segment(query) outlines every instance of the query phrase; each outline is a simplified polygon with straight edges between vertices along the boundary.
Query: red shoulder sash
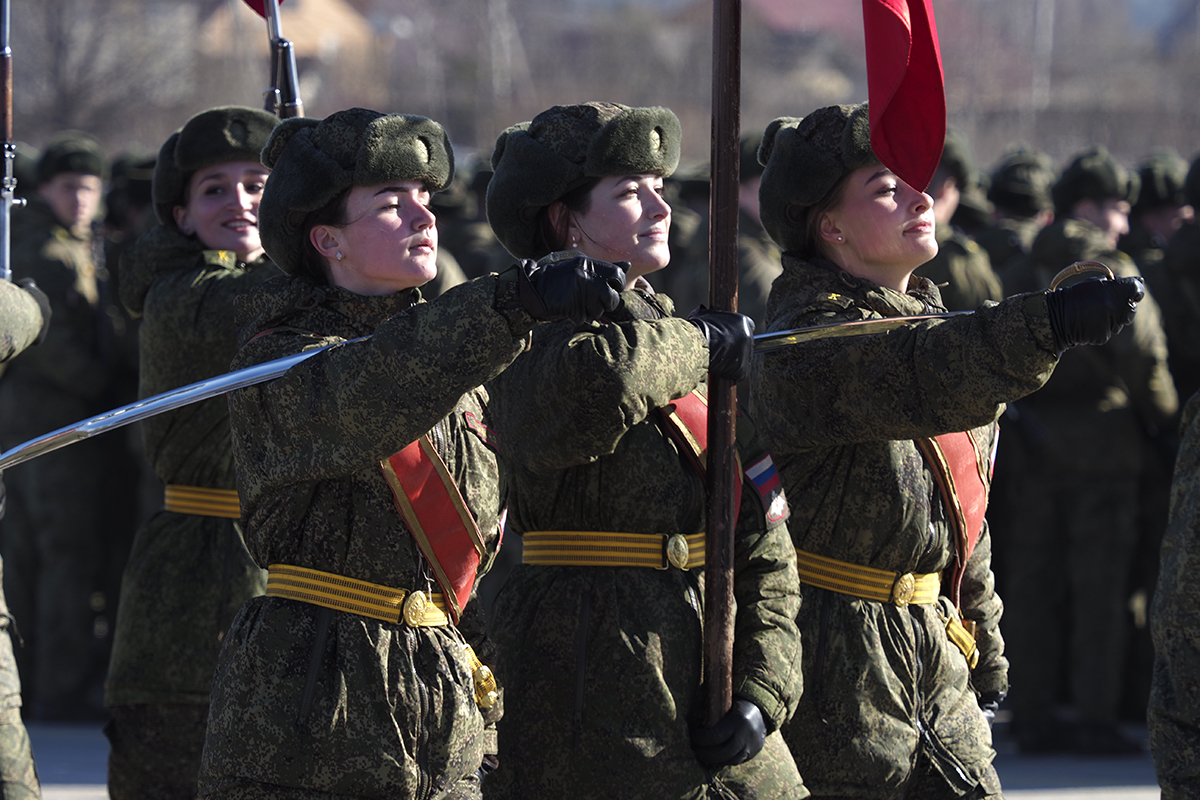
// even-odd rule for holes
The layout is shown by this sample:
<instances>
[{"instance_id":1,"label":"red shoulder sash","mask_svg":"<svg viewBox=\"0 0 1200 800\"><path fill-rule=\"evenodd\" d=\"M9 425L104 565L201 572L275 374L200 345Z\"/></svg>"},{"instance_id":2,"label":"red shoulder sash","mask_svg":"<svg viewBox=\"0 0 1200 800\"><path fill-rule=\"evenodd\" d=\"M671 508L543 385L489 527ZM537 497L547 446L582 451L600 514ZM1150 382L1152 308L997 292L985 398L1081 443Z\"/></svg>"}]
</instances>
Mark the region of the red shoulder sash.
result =
<instances>
[{"instance_id":1,"label":"red shoulder sash","mask_svg":"<svg viewBox=\"0 0 1200 800\"><path fill-rule=\"evenodd\" d=\"M420 547L446 597L453 619L457 622L474 586L477 568L486 550L479 528L446 465L434 448L428 436L424 435L394 455L380 463L384 476L392 490L395 506Z\"/></svg>"}]
</instances>

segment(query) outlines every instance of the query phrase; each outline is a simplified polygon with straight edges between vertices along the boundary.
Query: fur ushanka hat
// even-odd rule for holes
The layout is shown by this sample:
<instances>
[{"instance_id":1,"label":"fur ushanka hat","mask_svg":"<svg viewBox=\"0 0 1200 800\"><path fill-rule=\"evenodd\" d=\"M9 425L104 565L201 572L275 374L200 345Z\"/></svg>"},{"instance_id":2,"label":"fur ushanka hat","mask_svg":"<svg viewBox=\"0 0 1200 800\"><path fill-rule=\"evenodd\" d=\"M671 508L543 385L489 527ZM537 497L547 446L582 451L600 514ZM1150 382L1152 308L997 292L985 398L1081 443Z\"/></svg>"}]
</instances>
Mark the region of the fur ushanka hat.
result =
<instances>
[{"instance_id":1,"label":"fur ushanka hat","mask_svg":"<svg viewBox=\"0 0 1200 800\"><path fill-rule=\"evenodd\" d=\"M662 107L635 108L611 103L590 102L585 104L552 107L531 120L508 128L497 139L491 161L494 173L487 190L487 214L489 223L505 248L517 258L537 258L547 255L536 248L538 212L591 178L629 174L652 174L667 177L677 168L680 154L681 126L674 112Z\"/></svg>"},{"instance_id":2,"label":"fur ushanka hat","mask_svg":"<svg viewBox=\"0 0 1200 800\"><path fill-rule=\"evenodd\" d=\"M871 149L867 103L824 107L802 118L779 118L770 123L765 130L758 157L764 169L759 190L759 211L762 225L783 251L803 250L804 232L800 224L805 210L821 201L845 174L879 161Z\"/></svg>"},{"instance_id":3,"label":"fur ushanka hat","mask_svg":"<svg viewBox=\"0 0 1200 800\"><path fill-rule=\"evenodd\" d=\"M1057 216L1068 217L1076 204L1083 200L1091 200L1099 203L1113 199L1126 201L1132 204L1137 202L1140 182L1137 173L1131 173L1115 160L1103 146L1095 146L1078 154L1064 171L1052 189L1052 196Z\"/></svg>"},{"instance_id":4,"label":"fur ushanka hat","mask_svg":"<svg viewBox=\"0 0 1200 800\"><path fill-rule=\"evenodd\" d=\"M106 178L106 161L102 148L95 138L84 132L75 130L67 130L55 134L40 154L36 164L36 182L40 184L48 182L58 175L65 173L74 173L97 176Z\"/></svg>"},{"instance_id":5,"label":"fur ushanka hat","mask_svg":"<svg viewBox=\"0 0 1200 800\"><path fill-rule=\"evenodd\" d=\"M279 120L273 115L260 109L238 106L220 106L201 112L192 117L163 144L155 164L152 186L152 195L156 217L161 224L175 227L174 208L185 204L187 186L196 171L215 164L233 161L259 161L259 154Z\"/></svg>"},{"instance_id":6,"label":"fur ushanka hat","mask_svg":"<svg viewBox=\"0 0 1200 800\"><path fill-rule=\"evenodd\" d=\"M420 181L432 193L447 188L454 175L453 151L445 130L439 123L421 116L382 113L360 108L337 112L324 119L292 118L277 125L261 155L262 163L272 170L259 207L259 231L264 248L279 268L292 275L299 270L303 252L302 229L308 215L326 205L352 186L371 186L394 181Z\"/></svg>"}]
</instances>

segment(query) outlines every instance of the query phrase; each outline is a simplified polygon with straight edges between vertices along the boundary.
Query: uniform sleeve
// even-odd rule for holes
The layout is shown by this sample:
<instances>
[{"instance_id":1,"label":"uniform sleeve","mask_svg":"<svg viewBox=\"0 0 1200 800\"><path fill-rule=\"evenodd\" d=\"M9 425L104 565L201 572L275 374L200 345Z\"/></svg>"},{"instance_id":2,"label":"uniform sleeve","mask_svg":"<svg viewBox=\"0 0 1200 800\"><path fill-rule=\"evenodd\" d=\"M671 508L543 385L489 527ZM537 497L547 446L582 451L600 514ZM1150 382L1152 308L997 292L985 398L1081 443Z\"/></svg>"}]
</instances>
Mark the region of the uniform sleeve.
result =
<instances>
[{"instance_id":1,"label":"uniform sleeve","mask_svg":"<svg viewBox=\"0 0 1200 800\"><path fill-rule=\"evenodd\" d=\"M281 378L231 393L231 415L234 420L234 447L254 452L258 470L280 484L331 479L393 454L415 440L453 410L461 395L496 376L522 351L533 320L521 310L515 284L489 276L455 288L431 302L420 304L379 324L371 338L334 347L293 367ZM265 361L338 341L282 331L251 342L239 354L235 367Z\"/></svg>"},{"instance_id":2,"label":"uniform sleeve","mask_svg":"<svg viewBox=\"0 0 1200 800\"><path fill-rule=\"evenodd\" d=\"M28 350L22 357L22 363L37 373L44 381L69 394L89 399L98 397L107 386L107 369L96 348L97 312L89 308L87 299L80 295L75 287L76 274L72 266L51 253L39 252L36 256L23 258L19 264L14 257L14 273L19 277L32 277L50 301L52 321L44 341L38 347Z\"/></svg>"},{"instance_id":3,"label":"uniform sleeve","mask_svg":"<svg viewBox=\"0 0 1200 800\"><path fill-rule=\"evenodd\" d=\"M802 692L800 633L796 621L801 602L794 547L785 522L780 522L771 527L767 526L762 506L752 484L747 480L743 492L735 543L735 565L734 592L737 606L733 660L733 694L752 700L762 712L769 731L776 729L793 716Z\"/></svg>"},{"instance_id":4,"label":"uniform sleeve","mask_svg":"<svg viewBox=\"0 0 1200 800\"><path fill-rule=\"evenodd\" d=\"M756 355L752 376L757 415L763 435L777 454L809 447L916 438L975 428L996 420L1006 403L1035 391L1049 378L1056 360L1044 297L1040 294L1015 296L999 304L946 320L917 323L884 333L821 339ZM802 316L776 329L813 324Z\"/></svg>"},{"instance_id":5,"label":"uniform sleeve","mask_svg":"<svg viewBox=\"0 0 1200 800\"><path fill-rule=\"evenodd\" d=\"M708 364L707 344L694 326L679 318L593 324L574 329L561 322L535 332L532 349L501 377L492 399L507 457L515 464L533 472L562 470L611 454L627 430L646 419L651 410L687 394L705 378Z\"/></svg>"},{"instance_id":6,"label":"uniform sleeve","mask_svg":"<svg viewBox=\"0 0 1200 800\"><path fill-rule=\"evenodd\" d=\"M1155 656L1148 719L1152 753L1164 800L1190 799L1200 794L1200 394L1188 402L1183 415L1183 435L1172 485L1170 514L1162 547L1159 578L1151 609L1150 620Z\"/></svg>"},{"instance_id":7,"label":"uniform sleeve","mask_svg":"<svg viewBox=\"0 0 1200 800\"><path fill-rule=\"evenodd\" d=\"M991 566L991 545L990 532L985 520L980 537L964 572L961 590L962 617L976 623L975 639L979 652L979 662L972 672L972 683L979 693L1005 693L1008 689L1008 662L1004 655L1004 644L1000 629L1000 621L1003 609L1002 601L995 591L995 581Z\"/></svg>"},{"instance_id":8,"label":"uniform sleeve","mask_svg":"<svg viewBox=\"0 0 1200 800\"><path fill-rule=\"evenodd\" d=\"M41 313L37 303L33 296L17 285L6 281L0 281L0 327L0 364L7 361L30 346L36 340L43 324Z\"/></svg>"}]
</instances>

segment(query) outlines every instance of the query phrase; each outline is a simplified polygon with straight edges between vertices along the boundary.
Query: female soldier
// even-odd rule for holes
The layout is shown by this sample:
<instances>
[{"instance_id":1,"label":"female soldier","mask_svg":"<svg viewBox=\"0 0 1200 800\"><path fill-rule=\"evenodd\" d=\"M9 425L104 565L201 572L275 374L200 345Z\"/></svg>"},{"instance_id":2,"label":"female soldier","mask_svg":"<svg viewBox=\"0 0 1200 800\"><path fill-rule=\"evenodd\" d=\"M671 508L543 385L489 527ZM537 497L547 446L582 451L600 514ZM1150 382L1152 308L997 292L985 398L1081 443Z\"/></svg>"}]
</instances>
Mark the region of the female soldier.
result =
<instances>
[{"instance_id":1,"label":"female soldier","mask_svg":"<svg viewBox=\"0 0 1200 800\"><path fill-rule=\"evenodd\" d=\"M997 626L1002 607L993 590L988 532L983 520L997 419L1005 403L1037 389L1049 376L1061 351L1078 344L1101 343L1131 319L1143 289L1135 279L1086 281L1067 289L1016 296L952 320L916 323L884 334L816 339L756 357L752 382L764 437L771 442L793 510L790 526L803 588L804 696L784 735L815 797L998 797L988 714L1007 690L1007 664ZM936 252L931 199L883 168L871 151L866 105L825 107L802 119L778 119L767 128L759 158L766 165L759 197L763 224L783 250L783 273L773 286L767 313L768 330L942 311L936 286L912 272Z\"/></svg>"},{"instance_id":2,"label":"female soldier","mask_svg":"<svg viewBox=\"0 0 1200 800\"><path fill-rule=\"evenodd\" d=\"M230 394L233 447L247 545L256 562L268 569L267 593L244 604L225 639L215 676L199 794L218 798L459 798L478 797L477 769L489 748L480 709L495 702L483 671L455 626L472 591L477 568L485 570L494 552L500 503L499 478L482 385L522 352L536 318L587 318L616 305L621 269L580 259L547 266L530 263L456 287L427 304L416 288L433 278L438 240L429 194L447 186L453 171L452 151L442 126L425 118L353 109L323 119L290 118L275 129L261 157L273 171L262 196L260 229L265 248L290 277L268 283L239 302L242 344L233 366L243 367L322 345L341 343L294 367L279 379Z\"/></svg>"},{"instance_id":3,"label":"female soldier","mask_svg":"<svg viewBox=\"0 0 1200 800\"><path fill-rule=\"evenodd\" d=\"M148 420L141 427L146 458L166 487L165 506L137 533L123 577L105 699L113 717L105 730L110 741L108 789L112 798L194 798L208 710L209 691L223 635L243 601L264 591L265 575L252 561L240 534L226 399L218 396ZM142 320L140 331L140 395L151 396L224 373L236 352L233 298L281 273L263 253L257 225L259 201L268 174L258 156L278 118L253 108L226 106L200 112L167 139L160 151L151 190L159 224L139 239L123 260L120 285L124 304Z\"/></svg>"},{"instance_id":4,"label":"female soldier","mask_svg":"<svg viewBox=\"0 0 1200 800\"><path fill-rule=\"evenodd\" d=\"M512 472L508 524L523 537L524 558L498 596L493 623L507 695L496 794L514 798L607 797L804 797L806 792L776 728L790 715L800 689L795 679L799 652L794 623L798 591L784 520L787 504L778 496L768 514L752 484L743 492L736 546L737 606L733 708L718 725L689 737L701 707L701 610L705 499L704 481L690 459L703 457L693 439L704 434L706 411L695 391L709 372L736 380L748 361L753 324L742 315L703 312L688 320L674 318L672 301L654 293L644 276L667 265L670 209L661 196L662 182L678 163L680 127L670 110L590 103L550 109L500 135L492 159L495 172L488 190L488 220L510 253L531 258L566 249L629 264L620 306L592 325L554 324L537 329L531 349L491 385L493 413Z\"/></svg>"}]
</instances>

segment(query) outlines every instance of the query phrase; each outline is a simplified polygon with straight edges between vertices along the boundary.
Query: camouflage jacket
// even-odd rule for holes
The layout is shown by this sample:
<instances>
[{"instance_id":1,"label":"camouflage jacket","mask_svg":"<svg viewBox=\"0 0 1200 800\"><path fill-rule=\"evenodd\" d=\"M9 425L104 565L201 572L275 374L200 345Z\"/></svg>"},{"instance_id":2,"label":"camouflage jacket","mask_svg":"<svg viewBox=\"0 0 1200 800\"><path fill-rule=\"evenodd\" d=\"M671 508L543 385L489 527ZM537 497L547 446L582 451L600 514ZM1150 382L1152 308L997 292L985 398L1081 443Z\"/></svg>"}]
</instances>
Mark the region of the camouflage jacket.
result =
<instances>
[{"instance_id":1,"label":"camouflage jacket","mask_svg":"<svg viewBox=\"0 0 1200 800\"><path fill-rule=\"evenodd\" d=\"M108 386L108 371L101 350L102 317L98 310L99 297L90 239L80 238L60 224L48 206L36 199L20 212L19 236L13 238L12 269L14 280L31 276L50 300L53 320L44 343L11 361L0 383L0 431L7 446L77 421L97 411L96 401Z\"/></svg>"},{"instance_id":2,"label":"camouflage jacket","mask_svg":"<svg viewBox=\"0 0 1200 800\"><path fill-rule=\"evenodd\" d=\"M1101 347L1078 347L1064 353L1054 375L1042 390L1021 402L1022 413L1042 427L1048 435L1045 454L1049 468L1086 473L1137 475L1147 459L1147 433L1160 432L1172 422L1179 403L1168 366L1166 340L1158 305L1148 291L1133 322ZM1108 265L1117 276L1140 276L1137 268L1123 252L1107 251L1100 231L1088 222L1069 219L1057 221L1041 231L1028 258L1011 266L1009 285L1014 292L1045 289L1058 271L1077 260L1098 260Z\"/></svg>"},{"instance_id":3,"label":"camouflage jacket","mask_svg":"<svg viewBox=\"0 0 1200 800\"><path fill-rule=\"evenodd\" d=\"M235 520L161 510L136 534L122 580L120 603L106 687L108 706L154 703L207 703L221 641L241 603L265 590L265 574L250 558ZM157 226L126 252L121 268L122 299L132 315L140 318L140 396L148 397L225 373L237 350L234 298L281 273L268 259L241 265L232 252L207 250L193 237L186 237L172 227ZM149 419L140 424L146 457L163 483L229 490L235 488L227 399L220 395Z\"/></svg>"},{"instance_id":4,"label":"camouflage jacket","mask_svg":"<svg viewBox=\"0 0 1200 800\"><path fill-rule=\"evenodd\" d=\"M1160 304L1168 345L1169 366L1180 397L1186 400L1200 388L1200 268L1200 224L1193 221L1183 225L1168 241L1162 259L1143 270L1149 290Z\"/></svg>"},{"instance_id":5,"label":"camouflage jacket","mask_svg":"<svg viewBox=\"0 0 1200 800\"><path fill-rule=\"evenodd\" d=\"M41 313L37 302L31 294L15 284L7 281L0 281L0 320L4 326L0 333L0 363L7 362L32 344L39 334L43 324Z\"/></svg>"},{"instance_id":6,"label":"camouflage jacket","mask_svg":"<svg viewBox=\"0 0 1200 800\"><path fill-rule=\"evenodd\" d=\"M509 687L500 733L502 771L515 771L511 797L620 796L688 797L711 778L690 751L689 729L700 721L703 570L523 565L513 570L492 614L500 657L499 679ZM658 408L700 386L708 368L708 347L690 323L670 316L674 306L668 298L635 290L623 292L621 305L601 322L579 327L563 321L537 329L532 348L489 386L504 458L510 465L509 531L610 531L645 534L694 534L705 530L705 486L665 428ZM793 621L799 607L794 558L782 518L769 523L753 486L746 484L735 537L735 625L733 692L757 703L772 732L792 714L799 695L799 641Z\"/></svg>"},{"instance_id":7,"label":"camouflage jacket","mask_svg":"<svg viewBox=\"0 0 1200 800\"><path fill-rule=\"evenodd\" d=\"M991 266L1003 284L1005 272L1012 261L1028 254L1037 235L1041 228L1036 218L1007 217L996 221L973 236L975 242L987 252Z\"/></svg>"},{"instance_id":8,"label":"camouflage jacket","mask_svg":"<svg viewBox=\"0 0 1200 800\"><path fill-rule=\"evenodd\" d=\"M483 383L504 369L523 349L533 322L518 301L516 283L490 276L455 287L430 303L421 302L417 289L379 297L362 296L297 277L276 279L238 301L242 346L232 366L238 368L371 334L368 340L342 344L302 362L280 378L230 394L234 455L246 542L258 565L284 564L323 571L397 589L439 591L432 572L398 512L379 463L428 432L474 515L490 549L494 549L501 501L497 460L489 447ZM322 795L389 798L433 796L476 770L485 751L484 721L474 701L474 688L460 633L454 626L413 628L279 597L248 600L227 634L214 680L207 741L200 777L201 794L269 783Z\"/></svg>"},{"instance_id":9,"label":"camouflage jacket","mask_svg":"<svg viewBox=\"0 0 1200 800\"><path fill-rule=\"evenodd\" d=\"M939 287L940 298L945 308L952 311L972 311L988 300L998 301L1004 298L1000 280L992 268L987 252L965 235L949 225L937 225L936 236L939 247L938 255L918 269L919 274L927 278Z\"/></svg>"},{"instance_id":10,"label":"camouflage jacket","mask_svg":"<svg viewBox=\"0 0 1200 800\"><path fill-rule=\"evenodd\" d=\"M1160 570L1150 614L1155 657L1147 718L1156 773L1164 800L1190 800L1200 795L1200 536L1200 394L1192 395L1182 414L1182 437L1172 485L1169 519L1161 550Z\"/></svg>"},{"instance_id":11,"label":"camouflage jacket","mask_svg":"<svg viewBox=\"0 0 1200 800\"><path fill-rule=\"evenodd\" d=\"M971 430L981 459L987 459L1003 404L1035 390L1049 377L1055 363L1052 336L1042 295L1015 297L954 319L915 324L883 334L821 339L756 356L752 377L760 428L777 461L792 510L789 526L795 546L811 553L898 573L938 573L955 558L952 530L932 474L912 439ZM803 585L804 695L795 716L783 729L801 772L815 795L890 797L905 780L920 749L960 792L982 783L990 793L1000 790L991 764L991 737L974 694L1007 689L1007 666L997 625L1002 609L990 569L990 540L986 524L962 580L962 615L977 624L978 666L971 672L962 654L948 641L943 618L954 610L944 595L936 605L894 606ZM826 261L808 262L786 254L768 306L768 329L775 331L820 324L926 313L941 306L935 285L914 274L907 295L853 277Z\"/></svg>"}]
</instances>

